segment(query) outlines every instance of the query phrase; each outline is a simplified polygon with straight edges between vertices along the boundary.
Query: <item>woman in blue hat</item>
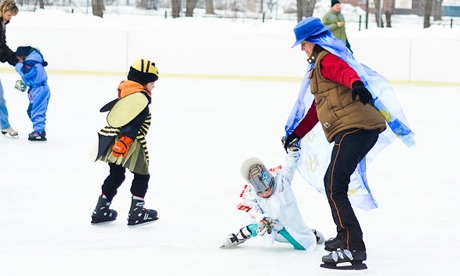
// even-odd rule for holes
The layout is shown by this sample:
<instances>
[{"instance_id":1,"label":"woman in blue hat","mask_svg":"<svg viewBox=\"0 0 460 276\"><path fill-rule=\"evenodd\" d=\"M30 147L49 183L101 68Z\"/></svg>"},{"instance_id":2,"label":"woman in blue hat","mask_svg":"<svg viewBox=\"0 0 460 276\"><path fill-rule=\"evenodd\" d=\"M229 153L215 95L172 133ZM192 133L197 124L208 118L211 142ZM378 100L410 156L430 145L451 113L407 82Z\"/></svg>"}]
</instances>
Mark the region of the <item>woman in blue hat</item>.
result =
<instances>
[{"instance_id":1,"label":"woman in blue hat","mask_svg":"<svg viewBox=\"0 0 460 276\"><path fill-rule=\"evenodd\" d=\"M302 139L319 121L329 143L334 143L331 156L330 162L324 177L324 186L333 219L337 227L337 236L325 242L325 249L331 253L323 257L323 262L337 268L335 264L343 262L353 262L353 269L362 269L366 267L362 262L367 258L363 235L360 225L356 217L347 195L350 178L357 166L375 144L379 136L386 128L386 123L384 117L372 104L372 96L357 72L346 62L347 58L352 59L351 54L342 42L336 39L322 23L319 19L313 17L302 20L295 28L296 41L293 47L300 44L302 50L307 54L310 67L303 84L304 91L310 90L312 96L311 106L306 108L304 117L292 124L292 131L288 133L286 145L297 139Z\"/></svg>"},{"instance_id":2,"label":"woman in blue hat","mask_svg":"<svg viewBox=\"0 0 460 276\"><path fill-rule=\"evenodd\" d=\"M330 207L333 219L336 225L337 235L325 242L325 250L332 252L322 258L322 267L344 269L367 269L366 265L362 263L367 257L362 230L351 205L368 210L378 207L370 192L366 176L366 168L378 152L398 138L409 147L415 147L414 134L411 130L389 82L379 74L363 64L356 61L343 42L334 37L318 18L310 17L299 22L294 29L296 40L293 46L301 45L301 50L307 54L309 65L301 86L298 99L286 123L286 137L285 149L305 136L319 122L325 135L304 144L315 150L311 145L321 147L322 142L315 142L324 139L333 144L329 160L326 151L325 156L317 156L315 160L325 160L324 170L322 161L318 164L317 171L325 171L324 179L324 188ZM352 192L348 197L348 190L356 186L367 193L357 205ZM351 266L335 266L343 262L350 262ZM308 182L316 182L310 178ZM317 187L322 185L312 185Z\"/></svg>"}]
</instances>

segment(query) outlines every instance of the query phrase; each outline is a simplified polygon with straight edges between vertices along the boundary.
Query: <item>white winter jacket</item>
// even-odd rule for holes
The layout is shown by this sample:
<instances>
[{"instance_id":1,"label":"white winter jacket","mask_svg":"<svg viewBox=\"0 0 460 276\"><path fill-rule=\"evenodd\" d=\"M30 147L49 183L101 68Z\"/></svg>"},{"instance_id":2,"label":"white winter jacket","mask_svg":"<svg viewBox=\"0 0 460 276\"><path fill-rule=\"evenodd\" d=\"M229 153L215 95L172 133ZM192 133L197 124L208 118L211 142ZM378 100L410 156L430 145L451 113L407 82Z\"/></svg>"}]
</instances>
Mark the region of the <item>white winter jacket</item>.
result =
<instances>
[{"instance_id":1,"label":"white winter jacket","mask_svg":"<svg viewBox=\"0 0 460 276\"><path fill-rule=\"evenodd\" d=\"M263 236L267 247L272 245L275 240L279 242L288 242L285 238L277 233L283 228L301 245L308 251L313 251L316 246L316 236L312 231L305 223L299 209L291 186L291 182L293 178L299 157L299 152L293 152L289 150L286 156L285 163L280 172L276 173L273 194L268 198L263 198L257 195L254 189L250 188L246 197L242 203L251 207L251 209L248 213L254 223L258 223L265 218L269 217L277 223L273 227L273 231L271 235L266 234Z\"/></svg>"}]
</instances>

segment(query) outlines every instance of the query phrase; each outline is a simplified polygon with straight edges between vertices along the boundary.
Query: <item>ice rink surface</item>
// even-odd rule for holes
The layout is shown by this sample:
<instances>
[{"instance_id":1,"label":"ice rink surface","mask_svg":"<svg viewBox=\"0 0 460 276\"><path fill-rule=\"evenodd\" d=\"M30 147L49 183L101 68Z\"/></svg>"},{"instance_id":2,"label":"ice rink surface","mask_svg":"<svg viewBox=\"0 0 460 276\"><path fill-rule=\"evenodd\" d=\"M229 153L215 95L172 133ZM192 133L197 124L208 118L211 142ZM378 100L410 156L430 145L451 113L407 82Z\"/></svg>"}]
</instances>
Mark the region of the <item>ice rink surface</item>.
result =
<instances>
[{"instance_id":1,"label":"ice rink surface","mask_svg":"<svg viewBox=\"0 0 460 276\"><path fill-rule=\"evenodd\" d=\"M13 89L18 74L2 73L1 77L10 114L10 123L19 133L19 139L0 137L0 218L1 224L0 247L0 275L28 276L79 275L310 275L329 275L331 271L319 268L321 256L326 254L321 245L313 252L296 251L288 244L276 244L271 248L265 248L261 238L255 238L234 249L219 249L222 238L245 225L245 214L236 209L244 182L239 173L240 164L248 157L259 156L269 167L284 163L284 151L279 141L284 132L284 125L294 103L300 83L288 82L160 78L153 92L151 108L152 123L147 139L150 155L151 180L146 199L146 207L156 209L160 219L153 224L137 228L128 228L126 220L130 203L130 173L111 206L120 214L113 224L98 226L90 225L90 217L109 167L103 162L94 163L89 155L97 142L97 131L105 125L105 114L99 112L100 107L117 96L116 87L125 76L49 75L51 96L47 118L47 142L29 142L26 136L33 128L26 114L28 103L26 94ZM428 275L452 275L458 270L452 265L460 239L457 233L460 223L458 215L460 187L458 120L460 116L458 87L412 86L395 85L394 89L414 133L418 146L411 150L398 140L378 154L368 170L369 185L380 207L368 212L357 209L356 213L363 229L368 255L368 275L408 275L422 272ZM328 238L335 235L335 229L325 196L318 193L297 173L292 184L304 218L309 227L318 229Z\"/></svg>"}]
</instances>

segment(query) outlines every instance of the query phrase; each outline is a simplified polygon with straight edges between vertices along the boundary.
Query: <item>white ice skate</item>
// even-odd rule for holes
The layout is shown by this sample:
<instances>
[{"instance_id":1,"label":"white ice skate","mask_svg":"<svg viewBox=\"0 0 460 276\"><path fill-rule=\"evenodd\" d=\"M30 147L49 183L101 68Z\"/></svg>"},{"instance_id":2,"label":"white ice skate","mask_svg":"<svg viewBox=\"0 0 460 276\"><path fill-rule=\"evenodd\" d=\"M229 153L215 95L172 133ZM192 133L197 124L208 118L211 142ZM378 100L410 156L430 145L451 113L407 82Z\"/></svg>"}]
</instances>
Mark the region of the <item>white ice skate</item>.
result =
<instances>
[{"instance_id":1,"label":"white ice skate","mask_svg":"<svg viewBox=\"0 0 460 276\"><path fill-rule=\"evenodd\" d=\"M317 242L317 244L323 244L325 242L325 238L323 234L319 231L315 229L311 229L314 234L315 234Z\"/></svg>"},{"instance_id":2,"label":"white ice skate","mask_svg":"<svg viewBox=\"0 0 460 276\"><path fill-rule=\"evenodd\" d=\"M231 248L243 243L247 240L251 238L251 233L249 229L248 229L246 225L245 227L241 228L237 234L232 233L223 239L223 244L219 247L222 248Z\"/></svg>"},{"instance_id":3,"label":"white ice skate","mask_svg":"<svg viewBox=\"0 0 460 276\"><path fill-rule=\"evenodd\" d=\"M11 127L5 129L1 129L1 133L4 135L15 138L19 137L18 136L18 132L16 131Z\"/></svg>"}]
</instances>

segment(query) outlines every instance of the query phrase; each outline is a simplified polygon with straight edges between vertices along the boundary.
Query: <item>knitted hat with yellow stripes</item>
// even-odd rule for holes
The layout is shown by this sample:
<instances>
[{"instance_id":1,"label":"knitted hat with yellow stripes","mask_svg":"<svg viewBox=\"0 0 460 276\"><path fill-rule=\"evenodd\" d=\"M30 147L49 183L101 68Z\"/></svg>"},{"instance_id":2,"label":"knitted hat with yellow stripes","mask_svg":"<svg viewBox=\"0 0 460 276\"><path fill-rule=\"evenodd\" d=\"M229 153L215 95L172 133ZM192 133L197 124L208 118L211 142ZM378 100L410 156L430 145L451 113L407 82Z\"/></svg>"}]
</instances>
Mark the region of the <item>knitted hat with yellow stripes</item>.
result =
<instances>
[{"instance_id":1,"label":"knitted hat with yellow stripes","mask_svg":"<svg viewBox=\"0 0 460 276\"><path fill-rule=\"evenodd\" d=\"M145 59L140 59L133 63L133 64L130 68L127 78L129 80L137 82L141 84L141 85L145 85L150 82L154 82L158 79L159 75L158 70L155 66L155 63Z\"/></svg>"}]
</instances>

